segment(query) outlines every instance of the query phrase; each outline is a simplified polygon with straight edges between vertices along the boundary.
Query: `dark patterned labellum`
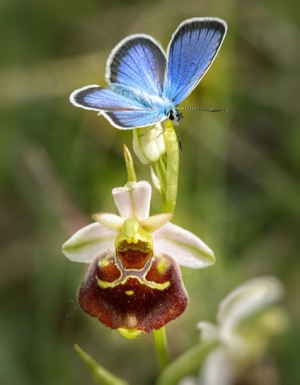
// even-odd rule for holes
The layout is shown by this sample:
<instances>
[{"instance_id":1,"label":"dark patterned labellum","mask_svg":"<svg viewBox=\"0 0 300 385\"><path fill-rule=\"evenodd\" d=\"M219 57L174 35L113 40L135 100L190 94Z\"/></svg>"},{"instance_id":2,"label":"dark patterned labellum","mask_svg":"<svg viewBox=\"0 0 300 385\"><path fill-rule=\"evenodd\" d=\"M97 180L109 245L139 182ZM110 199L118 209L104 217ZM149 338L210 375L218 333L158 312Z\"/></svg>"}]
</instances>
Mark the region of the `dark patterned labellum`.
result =
<instances>
[{"instance_id":1,"label":"dark patterned labellum","mask_svg":"<svg viewBox=\"0 0 300 385\"><path fill-rule=\"evenodd\" d=\"M148 333L163 326L170 321L176 318L185 310L187 303L187 295L183 285L179 267L169 255L152 256L152 249L148 247L146 243L130 244L124 243L117 248L116 254L109 252L100 256L91 264L84 281L79 291L79 303L82 309L91 316L98 318L100 322L113 329L120 329L141 331Z\"/></svg>"}]
</instances>

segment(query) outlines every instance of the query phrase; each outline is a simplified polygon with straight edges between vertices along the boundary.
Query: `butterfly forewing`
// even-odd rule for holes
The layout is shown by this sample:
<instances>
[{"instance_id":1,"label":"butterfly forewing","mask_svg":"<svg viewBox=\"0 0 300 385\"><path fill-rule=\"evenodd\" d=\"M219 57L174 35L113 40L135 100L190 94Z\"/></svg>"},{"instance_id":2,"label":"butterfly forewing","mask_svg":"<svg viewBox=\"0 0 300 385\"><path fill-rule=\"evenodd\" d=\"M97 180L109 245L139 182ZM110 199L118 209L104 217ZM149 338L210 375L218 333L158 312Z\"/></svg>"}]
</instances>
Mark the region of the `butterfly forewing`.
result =
<instances>
[{"instance_id":1,"label":"butterfly forewing","mask_svg":"<svg viewBox=\"0 0 300 385\"><path fill-rule=\"evenodd\" d=\"M136 89L149 94L161 96L163 92L164 79L166 68L166 60L165 55L157 42L149 36L140 34L142 35L134 35L130 36L119 43L112 52L107 62L106 76L108 82L114 83L118 83L124 86L133 87Z\"/></svg>"},{"instance_id":2,"label":"butterfly forewing","mask_svg":"<svg viewBox=\"0 0 300 385\"><path fill-rule=\"evenodd\" d=\"M194 18L187 20L180 24L178 28L173 35L168 48L168 67L165 88L165 96L169 99L176 105L183 101L191 92L196 86L209 68L216 56L226 34L227 26L225 22L217 18Z\"/></svg>"}]
</instances>

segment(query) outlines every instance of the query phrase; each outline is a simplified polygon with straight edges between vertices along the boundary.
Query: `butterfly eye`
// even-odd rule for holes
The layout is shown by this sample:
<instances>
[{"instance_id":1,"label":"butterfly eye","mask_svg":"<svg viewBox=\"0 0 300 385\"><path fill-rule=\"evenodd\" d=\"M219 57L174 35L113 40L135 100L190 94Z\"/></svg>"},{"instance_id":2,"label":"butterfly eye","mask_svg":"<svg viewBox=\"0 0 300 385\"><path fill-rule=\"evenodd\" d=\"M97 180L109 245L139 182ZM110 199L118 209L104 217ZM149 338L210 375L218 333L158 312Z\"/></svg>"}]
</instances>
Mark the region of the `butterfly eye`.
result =
<instances>
[{"instance_id":1,"label":"butterfly eye","mask_svg":"<svg viewBox=\"0 0 300 385\"><path fill-rule=\"evenodd\" d=\"M175 118L174 111L170 110L168 117L172 122Z\"/></svg>"},{"instance_id":2,"label":"butterfly eye","mask_svg":"<svg viewBox=\"0 0 300 385\"><path fill-rule=\"evenodd\" d=\"M176 121L174 122L179 123L182 121L183 117L182 113L179 113L177 109L173 110L170 110L168 114L168 118L172 121Z\"/></svg>"}]
</instances>

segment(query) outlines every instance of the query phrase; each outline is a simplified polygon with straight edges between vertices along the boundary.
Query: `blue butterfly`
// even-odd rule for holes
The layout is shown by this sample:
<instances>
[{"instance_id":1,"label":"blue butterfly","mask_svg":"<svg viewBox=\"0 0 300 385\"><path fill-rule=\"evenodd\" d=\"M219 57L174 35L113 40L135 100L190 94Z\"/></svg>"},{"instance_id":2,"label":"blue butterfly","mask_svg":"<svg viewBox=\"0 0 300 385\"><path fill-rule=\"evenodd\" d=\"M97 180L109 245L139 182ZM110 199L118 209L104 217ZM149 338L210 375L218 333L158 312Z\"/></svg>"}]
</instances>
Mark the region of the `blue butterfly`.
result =
<instances>
[{"instance_id":1,"label":"blue butterfly","mask_svg":"<svg viewBox=\"0 0 300 385\"><path fill-rule=\"evenodd\" d=\"M71 103L78 107L90 110L96 110L101 114L114 126L119 129L132 129L152 125L168 119L177 124L181 121L182 115L176 108L194 89L211 65L217 54L225 37L227 29L226 22L218 18L205 18L190 18L182 22L172 36L167 52L167 58L159 43L149 35L143 34L134 34L122 40L112 51L107 61L106 68L106 75L107 87L103 88L98 85L91 85L75 90L70 96Z\"/></svg>"}]
</instances>

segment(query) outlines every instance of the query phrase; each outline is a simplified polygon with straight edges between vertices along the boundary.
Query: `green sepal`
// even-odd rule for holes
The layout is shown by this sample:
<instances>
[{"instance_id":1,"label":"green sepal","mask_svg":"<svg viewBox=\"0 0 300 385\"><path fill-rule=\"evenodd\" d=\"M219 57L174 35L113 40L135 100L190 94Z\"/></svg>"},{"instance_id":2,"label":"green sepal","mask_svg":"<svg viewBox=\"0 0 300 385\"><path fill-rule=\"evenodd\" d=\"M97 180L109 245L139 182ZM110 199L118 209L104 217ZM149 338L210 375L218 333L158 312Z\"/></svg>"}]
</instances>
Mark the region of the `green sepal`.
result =
<instances>
[{"instance_id":1,"label":"green sepal","mask_svg":"<svg viewBox=\"0 0 300 385\"><path fill-rule=\"evenodd\" d=\"M167 213L174 213L176 205L178 185L179 159L179 145L177 136L172 123L166 120L166 121L162 123L164 129L163 134L166 148L166 152L154 163L152 165L153 172L152 173L152 178L155 186L161 194L162 198L162 212ZM155 177L153 179L153 173Z\"/></svg>"}]
</instances>

